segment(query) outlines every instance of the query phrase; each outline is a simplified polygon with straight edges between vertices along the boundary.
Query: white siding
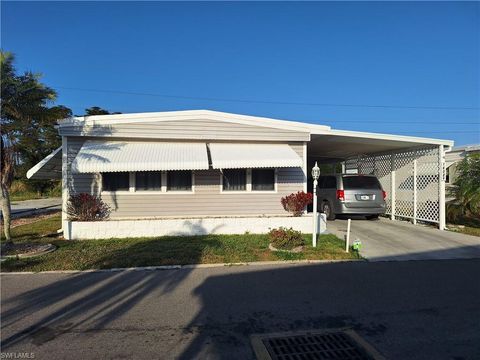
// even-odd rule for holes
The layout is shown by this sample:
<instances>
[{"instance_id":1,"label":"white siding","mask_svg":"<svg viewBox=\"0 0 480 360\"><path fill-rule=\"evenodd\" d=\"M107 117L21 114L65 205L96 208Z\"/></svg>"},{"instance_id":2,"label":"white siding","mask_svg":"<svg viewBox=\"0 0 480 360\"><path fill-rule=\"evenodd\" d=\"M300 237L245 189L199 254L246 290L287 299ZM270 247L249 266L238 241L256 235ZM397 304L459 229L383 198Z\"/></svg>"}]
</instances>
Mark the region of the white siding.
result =
<instances>
[{"instance_id":1,"label":"white siding","mask_svg":"<svg viewBox=\"0 0 480 360\"><path fill-rule=\"evenodd\" d=\"M66 136L81 136L127 138L183 139L212 140L279 141L310 141L310 134L307 132L302 132L258 126L240 124L209 120L190 120L186 121L148 122L109 125L77 126L64 126L60 128L60 134Z\"/></svg>"},{"instance_id":2,"label":"white siding","mask_svg":"<svg viewBox=\"0 0 480 360\"><path fill-rule=\"evenodd\" d=\"M113 195L107 194L103 195L104 200L113 208L111 218L137 218L179 216L212 216L235 215L283 215L285 212L280 202L281 197L304 189L304 174L302 168L279 168L277 175L277 192L221 193L220 188L221 181L219 170L209 170L195 171L195 193L176 194L172 193L126 193ZM68 156L69 185L72 192L86 192L96 194L99 190L99 176L95 174L71 174L71 163L83 142L84 138L75 138L69 137ZM298 155L303 158L303 151L304 147L302 142L288 143Z\"/></svg>"}]
</instances>

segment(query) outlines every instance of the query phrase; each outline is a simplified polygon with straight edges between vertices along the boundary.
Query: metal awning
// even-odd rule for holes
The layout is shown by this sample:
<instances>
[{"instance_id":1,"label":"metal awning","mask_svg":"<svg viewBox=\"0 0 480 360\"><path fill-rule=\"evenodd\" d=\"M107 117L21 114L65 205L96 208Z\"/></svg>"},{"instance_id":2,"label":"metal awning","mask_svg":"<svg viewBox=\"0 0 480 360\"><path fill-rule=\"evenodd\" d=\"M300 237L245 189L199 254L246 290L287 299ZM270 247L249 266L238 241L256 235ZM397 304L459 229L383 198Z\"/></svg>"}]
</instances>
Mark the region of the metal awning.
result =
<instances>
[{"instance_id":1,"label":"metal awning","mask_svg":"<svg viewBox=\"0 0 480 360\"><path fill-rule=\"evenodd\" d=\"M61 179L62 173L62 147L57 148L57 149L42 160L33 167L27 171L26 178L34 180L44 180Z\"/></svg>"},{"instance_id":2,"label":"metal awning","mask_svg":"<svg viewBox=\"0 0 480 360\"><path fill-rule=\"evenodd\" d=\"M303 161L301 157L287 144L268 144L246 143L237 144L235 143L210 143L209 145L212 163L214 169L244 168L297 167L302 167Z\"/></svg>"},{"instance_id":3,"label":"metal awning","mask_svg":"<svg viewBox=\"0 0 480 360\"><path fill-rule=\"evenodd\" d=\"M72 163L72 172L79 173L116 172L141 171L186 170L207 170L209 166L206 144L197 142L152 142L98 141L88 140L83 145Z\"/></svg>"}]
</instances>

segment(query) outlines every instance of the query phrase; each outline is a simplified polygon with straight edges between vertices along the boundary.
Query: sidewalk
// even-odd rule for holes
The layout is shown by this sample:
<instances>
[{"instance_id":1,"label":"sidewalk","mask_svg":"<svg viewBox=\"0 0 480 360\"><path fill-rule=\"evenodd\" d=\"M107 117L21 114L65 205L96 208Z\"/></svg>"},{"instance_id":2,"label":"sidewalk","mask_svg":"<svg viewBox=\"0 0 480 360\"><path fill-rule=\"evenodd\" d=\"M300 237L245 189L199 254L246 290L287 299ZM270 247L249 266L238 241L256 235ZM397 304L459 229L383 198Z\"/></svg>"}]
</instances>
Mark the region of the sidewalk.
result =
<instances>
[{"instance_id":1,"label":"sidewalk","mask_svg":"<svg viewBox=\"0 0 480 360\"><path fill-rule=\"evenodd\" d=\"M36 199L32 200L18 201L12 201L11 204L12 218L17 218L22 216L26 216L47 211L54 210L61 210L62 197L53 197L55 198Z\"/></svg>"}]
</instances>

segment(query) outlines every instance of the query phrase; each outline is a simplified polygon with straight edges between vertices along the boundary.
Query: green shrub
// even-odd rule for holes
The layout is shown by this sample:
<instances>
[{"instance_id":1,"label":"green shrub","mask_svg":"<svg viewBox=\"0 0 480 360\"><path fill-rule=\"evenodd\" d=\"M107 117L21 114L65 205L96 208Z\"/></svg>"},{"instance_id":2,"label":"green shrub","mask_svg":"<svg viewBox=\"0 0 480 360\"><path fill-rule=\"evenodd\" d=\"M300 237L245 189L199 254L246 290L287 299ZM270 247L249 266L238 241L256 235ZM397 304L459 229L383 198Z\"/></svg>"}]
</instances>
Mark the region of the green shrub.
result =
<instances>
[{"instance_id":1,"label":"green shrub","mask_svg":"<svg viewBox=\"0 0 480 360\"><path fill-rule=\"evenodd\" d=\"M303 238L302 233L291 228L288 229L283 227L276 229L272 229L268 234L270 242L275 248L285 250L290 250L296 247L305 245L305 242Z\"/></svg>"}]
</instances>

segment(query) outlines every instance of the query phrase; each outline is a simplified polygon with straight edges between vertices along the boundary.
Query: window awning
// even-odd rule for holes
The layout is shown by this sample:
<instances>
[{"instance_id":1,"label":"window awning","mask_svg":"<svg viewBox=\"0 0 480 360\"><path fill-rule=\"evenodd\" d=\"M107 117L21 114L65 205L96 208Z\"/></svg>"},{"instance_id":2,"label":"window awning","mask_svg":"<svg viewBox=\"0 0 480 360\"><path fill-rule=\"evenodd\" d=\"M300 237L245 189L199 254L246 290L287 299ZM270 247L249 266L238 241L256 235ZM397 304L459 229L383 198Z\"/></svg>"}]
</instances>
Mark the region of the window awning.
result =
<instances>
[{"instance_id":1,"label":"window awning","mask_svg":"<svg viewBox=\"0 0 480 360\"><path fill-rule=\"evenodd\" d=\"M302 167L303 161L301 157L287 144L268 144L246 143L237 144L233 143L210 143L209 145L212 163L214 169L254 168L287 167Z\"/></svg>"},{"instance_id":2,"label":"window awning","mask_svg":"<svg viewBox=\"0 0 480 360\"><path fill-rule=\"evenodd\" d=\"M44 180L61 179L62 175L62 147L57 148L57 149L42 160L33 167L27 171L26 178L34 180Z\"/></svg>"},{"instance_id":3,"label":"window awning","mask_svg":"<svg viewBox=\"0 0 480 360\"><path fill-rule=\"evenodd\" d=\"M79 173L142 171L185 170L207 170L209 167L206 143L182 142L147 142L113 141L98 141L88 140L83 145L72 163L72 172Z\"/></svg>"}]
</instances>

